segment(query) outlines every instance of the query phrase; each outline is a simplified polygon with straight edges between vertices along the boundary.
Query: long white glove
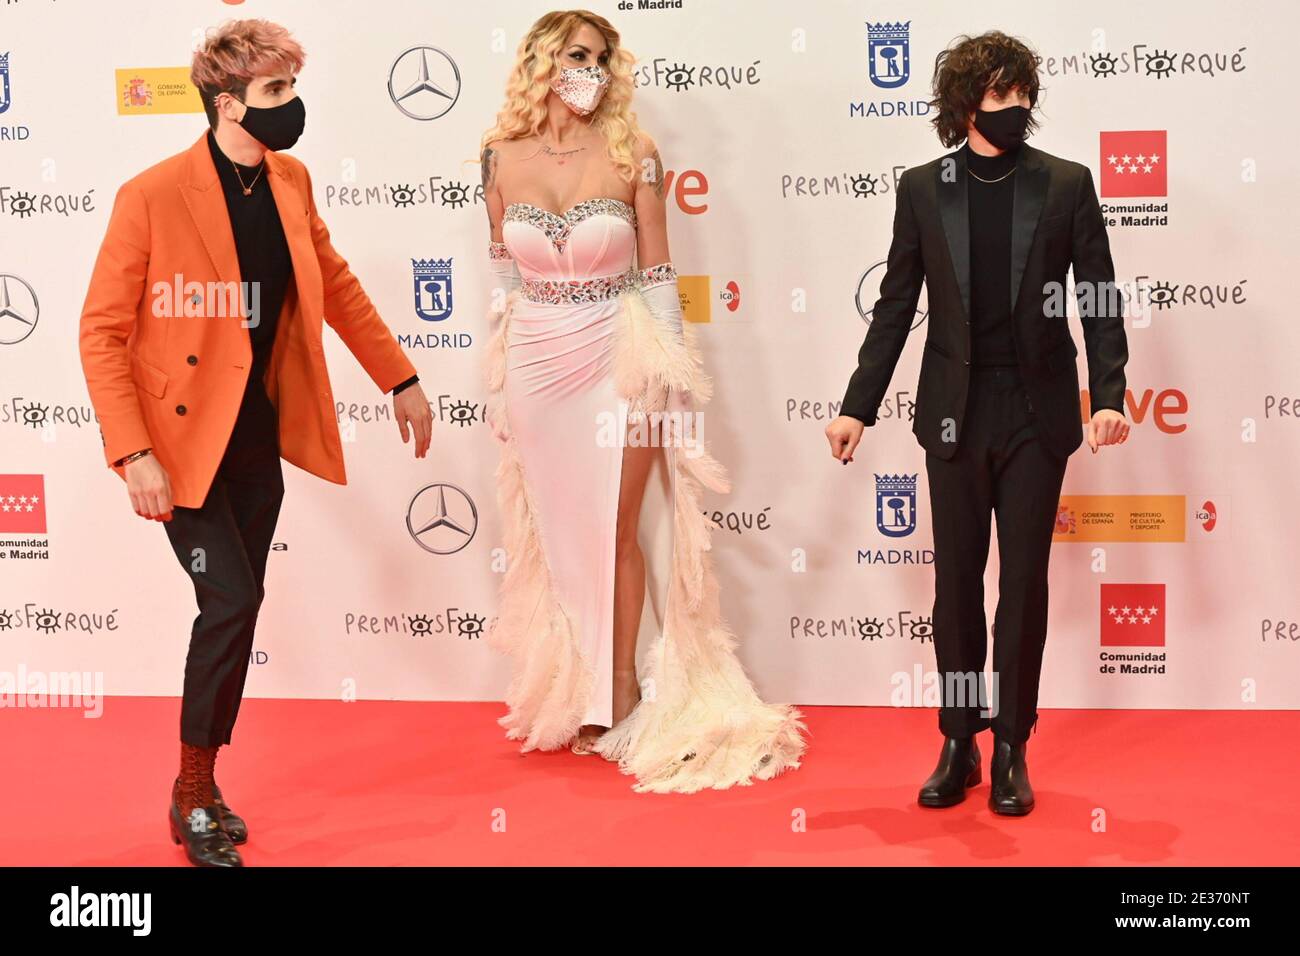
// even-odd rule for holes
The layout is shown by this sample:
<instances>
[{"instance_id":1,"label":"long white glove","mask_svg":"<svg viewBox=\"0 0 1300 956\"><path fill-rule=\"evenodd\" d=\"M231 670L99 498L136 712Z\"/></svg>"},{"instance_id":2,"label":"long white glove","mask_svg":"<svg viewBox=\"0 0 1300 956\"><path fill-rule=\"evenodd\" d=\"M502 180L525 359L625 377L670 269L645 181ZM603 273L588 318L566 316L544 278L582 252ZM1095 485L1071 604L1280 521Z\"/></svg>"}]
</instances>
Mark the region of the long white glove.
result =
<instances>
[{"instance_id":1,"label":"long white glove","mask_svg":"<svg viewBox=\"0 0 1300 956\"><path fill-rule=\"evenodd\" d=\"M521 277L516 263L503 242L491 241L489 245L489 269L496 280L496 287L503 289L506 295L521 287Z\"/></svg>"},{"instance_id":2,"label":"long white glove","mask_svg":"<svg viewBox=\"0 0 1300 956\"><path fill-rule=\"evenodd\" d=\"M679 292L677 271L670 261L639 270L638 285L643 299L656 324L673 342L684 343L683 323L684 319ZM680 427L683 431L667 441L687 447L687 453L691 454L690 448L702 440L696 420L694 399L689 389L669 388L665 397L663 410L675 419L673 431Z\"/></svg>"},{"instance_id":3,"label":"long white glove","mask_svg":"<svg viewBox=\"0 0 1300 956\"><path fill-rule=\"evenodd\" d=\"M677 339L681 339L683 318L678 287L678 275L671 261L642 269L638 272L638 284L648 309L660 327L668 331Z\"/></svg>"},{"instance_id":4,"label":"long white glove","mask_svg":"<svg viewBox=\"0 0 1300 956\"><path fill-rule=\"evenodd\" d=\"M489 270L494 277L494 295L498 294L495 290L500 290L503 298L521 287L521 277L514 258L510 255L506 246L503 242L489 241ZM508 438L505 421L494 421L490 412L487 416L489 426L494 437L503 444Z\"/></svg>"}]
</instances>

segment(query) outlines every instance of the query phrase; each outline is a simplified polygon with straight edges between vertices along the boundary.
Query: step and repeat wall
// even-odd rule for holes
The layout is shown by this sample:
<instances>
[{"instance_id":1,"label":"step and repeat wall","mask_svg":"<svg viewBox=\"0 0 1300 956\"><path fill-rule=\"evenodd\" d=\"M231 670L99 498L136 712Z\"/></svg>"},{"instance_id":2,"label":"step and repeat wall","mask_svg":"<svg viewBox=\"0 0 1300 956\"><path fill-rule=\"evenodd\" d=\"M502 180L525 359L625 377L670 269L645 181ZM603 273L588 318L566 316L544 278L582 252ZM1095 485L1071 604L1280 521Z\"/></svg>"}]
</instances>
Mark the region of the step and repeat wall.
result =
<instances>
[{"instance_id":1,"label":"step and repeat wall","mask_svg":"<svg viewBox=\"0 0 1300 956\"><path fill-rule=\"evenodd\" d=\"M1045 707L1288 708L1300 706L1300 592L1295 579L1300 428L1300 326L1288 282L1296 276L1297 133L1286 108L1300 8L1281 1L1231 9L1209 2L1051 4L984 11L964 2L592 1L638 58L635 112L659 145L668 177L670 250L717 394L706 410L706 438L734 481L732 494L707 498L725 614L764 696L804 704L933 705L932 530L923 455L909 428L927 316L925 296L879 419L847 468L831 460L822 430L836 414L880 286L900 173L941 155L926 105L934 56L958 35L998 28L1027 39L1042 56L1041 128L1032 144L1090 166L1106 216L1119 280L1129 289L1128 444L1074 455L1065 480L1051 562L1051 615L1042 694ZM429 700L500 700L508 669L485 640L504 563L493 482L498 449L483 418L490 278L477 142L496 114L520 38L548 3L432 0L6 0L0 3L0 545L0 693L66 674L100 675L107 695L178 695L194 603L161 527L133 515L122 483L106 468L77 353L79 311L118 186L143 169L190 146L206 128L187 70L202 31L231 17L266 17L290 27L308 53L297 87L307 107L307 131L292 152L311 169L317 206L342 253L417 366L436 421L432 454L421 462L401 440L390 407L331 331L325 340L351 483L335 487L286 465L287 487L248 684L249 696ZM996 597L996 542L986 578L990 621Z\"/></svg>"}]
</instances>

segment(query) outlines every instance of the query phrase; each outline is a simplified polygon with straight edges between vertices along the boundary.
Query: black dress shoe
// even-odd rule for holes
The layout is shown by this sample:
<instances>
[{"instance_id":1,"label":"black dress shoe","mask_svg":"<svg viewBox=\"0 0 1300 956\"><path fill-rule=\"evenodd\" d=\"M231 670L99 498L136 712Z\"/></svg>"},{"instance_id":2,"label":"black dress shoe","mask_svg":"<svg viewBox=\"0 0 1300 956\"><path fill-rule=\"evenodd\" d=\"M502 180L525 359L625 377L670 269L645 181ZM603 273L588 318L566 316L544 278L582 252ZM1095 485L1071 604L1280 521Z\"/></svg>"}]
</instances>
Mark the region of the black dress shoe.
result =
<instances>
[{"instance_id":1,"label":"black dress shoe","mask_svg":"<svg viewBox=\"0 0 1300 956\"><path fill-rule=\"evenodd\" d=\"M991 791L989 801L989 808L998 815L1025 816L1034 809L1034 795L1029 779L1026 762L1026 743L1014 744L996 738L991 770Z\"/></svg>"},{"instance_id":2,"label":"black dress shoe","mask_svg":"<svg viewBox=\"0 0 1300 956\"><path fill-rule=\"evenodd\" d=\"M247 842L248 836L248 829L245 821L224 802L220 789L213 783L213 802L218 811L220 824L234 845L241 845Z\"/></svg>"},{"instance_id":3,"label":"black dress shoe","mask_svg":"<svg viewBox=\"0 0 1300 956\"><path fill-rule=\"evenodd\" d=\"M173 800L169 810L169 825L173 842L184 846L187 857L194 865L204 867L243 867L242 858L219 822L219 812L216 806L194 809L188 819L182 818L177 803Z\"/></svg>"},{"instance_id":4,"label":"black dress shoe","mask_svg":"<svg viewBox=\"0 0 1300 956\"><path fill-rule=\"evenodd\" d=\"M965 798L967 788L978 785L981 781L981 767L979 750L974 735L964 738L946 737L936 769L920 788L917 801L921 806L935 808L949 807L961 803Z\"/></svg>"}]
</instances>

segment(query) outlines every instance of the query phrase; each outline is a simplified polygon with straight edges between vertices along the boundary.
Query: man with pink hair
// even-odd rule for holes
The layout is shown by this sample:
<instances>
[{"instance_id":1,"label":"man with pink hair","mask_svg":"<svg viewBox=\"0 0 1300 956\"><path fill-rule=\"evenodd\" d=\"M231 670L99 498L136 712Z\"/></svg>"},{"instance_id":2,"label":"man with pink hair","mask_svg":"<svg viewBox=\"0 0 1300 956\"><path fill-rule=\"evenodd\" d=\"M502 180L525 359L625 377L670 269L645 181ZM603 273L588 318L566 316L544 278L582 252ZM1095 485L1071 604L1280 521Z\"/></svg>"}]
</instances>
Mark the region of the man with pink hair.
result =
<instances>
[{"instance_id":1,"label":"man with pink hair","mask_svg":"<svg viewBox=\"0 0 1300 956\"><path fill-rule=\"evenodd\" d=\"M382 392L390 392L403 442L414 436L416 457L427 455L432 414L413 367L339 253L316 209L307 168L287 154L305 127L305 109L294 88L305 54L285 28L259 19L231 21L212 32L193 58L191 78L201 95L211 128L187 150L148 169L120 187L81 316L80 345L86 380L101 426L107 463L125 479L134 511L163 523L175 554L192 580L198 606L187 655L181 713L181 761L168 814L173 838L197 866L239 866L248 826L226 804L212 774L218 749L229 742L244 688L269 552L283 494L281 457L329 481L347 482L322 342L322 319L331 325Z\"/></svg>"}]
</instances>

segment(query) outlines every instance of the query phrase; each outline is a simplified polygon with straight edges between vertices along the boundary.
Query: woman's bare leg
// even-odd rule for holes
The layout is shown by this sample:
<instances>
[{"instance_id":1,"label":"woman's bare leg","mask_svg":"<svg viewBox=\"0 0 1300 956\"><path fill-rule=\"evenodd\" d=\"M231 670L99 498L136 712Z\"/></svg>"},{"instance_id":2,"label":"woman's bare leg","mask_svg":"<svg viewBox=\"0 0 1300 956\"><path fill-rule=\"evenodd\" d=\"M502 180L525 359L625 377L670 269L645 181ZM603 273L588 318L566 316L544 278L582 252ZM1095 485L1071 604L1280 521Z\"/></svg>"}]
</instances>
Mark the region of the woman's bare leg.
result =
<instances>
[{"instance_id":1,"label":"woman's bare leg","mask_svg":"<svg viewBox=\"0 0 1300 956\"><path fill-rule=\"evenodd\" d=\"M637 540L640 512L650 471L661 450L657 443L628 446L624 448L617 523L613 623L613 722L617 724L628 715L640 698L635 664L637 641L644 601L645 581L645 561ZM580 730L578 749L590 749L591 744L606 728L585 724Z\"/></svg>"},{"instance_id":2,"label":"woman's bare leg","mask_svg":"<svg viewBox=\"0 0 1300 956\"><path fill-rule=\"evenodd\" d=\"M638 635L643 610L646 576L645 560L637 539L641 507L649 474L662 449L656 445L625 448L618 517L614 607L613 663L613 719L616 724L626 717L641 699L635 667Z\"/></svg>"}]
</instances>

